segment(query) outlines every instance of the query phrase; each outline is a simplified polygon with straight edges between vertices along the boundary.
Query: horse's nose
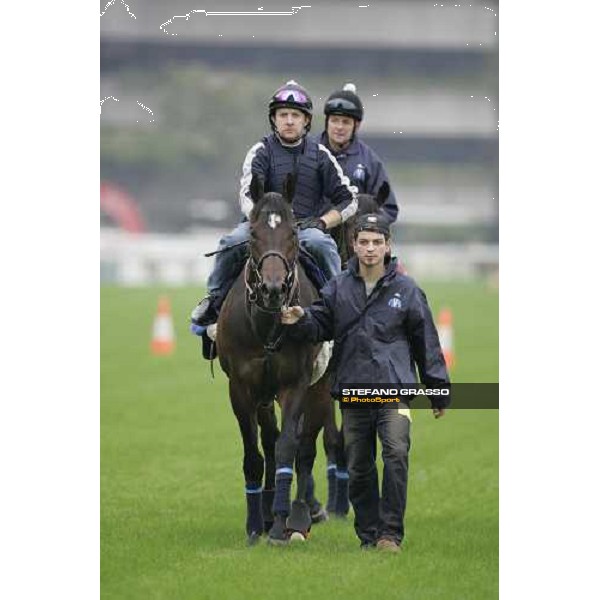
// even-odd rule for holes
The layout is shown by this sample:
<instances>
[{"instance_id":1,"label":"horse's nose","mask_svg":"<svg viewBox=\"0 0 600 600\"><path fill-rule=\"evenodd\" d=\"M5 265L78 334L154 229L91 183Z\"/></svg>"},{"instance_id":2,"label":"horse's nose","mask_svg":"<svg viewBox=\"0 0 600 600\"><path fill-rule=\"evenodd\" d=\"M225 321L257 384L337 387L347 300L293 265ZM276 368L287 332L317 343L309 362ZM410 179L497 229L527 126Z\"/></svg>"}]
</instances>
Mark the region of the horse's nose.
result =
<instances>
[{"instance_id":1,"label":"horse's nose","mask_svg":"<svg viewBox=\"0 0 600 600\"><path fill-rule=\"evenodd\" d=\"M273 304L277 303L281 296L282 290L278 287L274 285L266 283L261 283L261 292L264 299L266 303Z\"/></svg>"}]
</instances>

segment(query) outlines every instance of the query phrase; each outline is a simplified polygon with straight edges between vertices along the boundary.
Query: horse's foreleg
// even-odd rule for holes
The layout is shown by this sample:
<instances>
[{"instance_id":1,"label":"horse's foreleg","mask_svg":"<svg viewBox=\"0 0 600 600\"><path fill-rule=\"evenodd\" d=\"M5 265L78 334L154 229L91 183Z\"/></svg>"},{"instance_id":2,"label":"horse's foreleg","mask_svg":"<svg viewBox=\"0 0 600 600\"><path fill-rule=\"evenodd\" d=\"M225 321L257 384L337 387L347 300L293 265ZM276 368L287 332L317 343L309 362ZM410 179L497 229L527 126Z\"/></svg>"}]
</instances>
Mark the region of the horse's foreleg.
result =
<instances>
[{"instance_id":1,"label":"horse's foreleg","mask_svg":"<svg viewBox=\"0 0 600 600\"><path fill-rule=\"evenodd\" d=\"M264 460L258 448L258 437L257 416L249 395L245 390L245 387L239 384L235 384L230 381L230 395L232 407L237 419L243 441L244 451L243 469L246 483L246 496L247 510L246 529L249 543L254 544L263 532L262 497L262 483L264 471Z\"/></svg>"},{"instance_id":2,"label":"horse's foreleg","mask_svg":"<svg viewBox=\"0 0 600 600\"><path fill-rule=\"evenodd\" d=\"M282 423L281 432L275 445L275 461L276 465L275 480L275 494L273 506L275 521L268 538L274 543L287 542L286 521L291 509L291 504L290 500L294 460L297 453L302 422L302 414L304 406L304 397L307 387L307 381L302 384L281 390L278 395L282 413Z\"/></svg>"},{"instance_id":3,"label":"horse's foreleg","mask_svg":"<svg viewBox=\"0 0 600 600\"><path fill-rule=\"evenodd\" d=\"M305 389L297 387L286 389L279 393L279 398L282 414L282 429L275 446L275 460L276 464L275 483L276 490L274 506L274 511L276 515L288 516L290 508L290 492L293 475L293 466L298 447L302 421L303 397Z\"/></svg>"},{"instance_id":4,"label":"horse's foreleg","mask_svg":"<svg viewBox=\"0 0 600 600\"><path fill-rule=\"evenodd\" d=\"M337 479L336 475L338 460L338 451L340 431L337 429L335 415L335 403L329 399L328 409L325 415L323 438L324 449L327 459L327 475L328 493L326 509L328 513L332 514L335 512Z\"/></svg>"},{"instance_id":5,"label":"horse's foreleg","mask_svg":"<svg viewBox=\"0 0 600 600\"><path fill-rule=\"evenodd\" d=\"M335 485L335 506L334 511L336 516L341 517L345 517L349 511L349 476L345 451L343 432L341 427L337 435L335 452L336 456Z\"/></svg>"},{"instance_id":6,"label":"horse's foreleg","mask_svg":"<svg viewBox=\"0 0 600 600\"><path fill-rule=\"evenodd\" d=\"M262 506L265 532L268 532L273 524L274 519L273 514L273 505L275 490L275 446L279 433L274 405L273 403L268 406L260 406L258 409L258 421L260 428L261 442L263 451L265 458L265 480L262 498Z\"/></svg>"},{"instance_id":7,"label":"horse's foreleg","mask_svg":"<svg viewBox=\"0 0 600 600\"><path fill-rule=\"evenodd\" d=\"M296 459L296 470L298 479L297 494L297 499L305 502L308 508L312 524L327 520L327 514L315 496L315 484L313 474L313 468L316 455L316 439L318 434L318 430L313 430L302 435L300 442Z\"/></svg>"},{"instance_id":8,"label":"horse's foreleg","mask_svg":"<svg viewBox=\"0 0 600 600\"><path fill-rule=\"evenodd\" d=\"M327 512L340 517L345 517L349 510L349 477L346 460L342 427L337 428L335 418L335 403L331 402L329 411L326 418L323 441L328 463L327 471L328 489Z\"/></svg>"},{"instance_id":9,"label":"horse's foreleg","mask_svg":"<svg viewBox=\"0 0 600 600\"><path fill-rule=\"evenodd\" d=\"M312 523L310 505L311 499L314 503L314 482L312 476L312 469L316 453L316 431L312 428L307 428L307 413L300 419L302 430L299 440L295 461L295 465L297 477L297 493L296 500L292 503L290 515L287 519L287 528L292 532L299 532L302 539L306 539Z\"/></svg>"},{"instance_id":10,"label":"horse's foreleg","mask_svg":"<svg viewBox=\"0 0 600 600\"><path fill-rule=\"evenodd\" d=\"M309 507L312 522L314 523L326 520L327 515L315 495L315 484L313 474L313 468L316 455L316 442L320 429L326 425L332 411L332 406L329 391L329 382L328 378L324 378L308 390L303 431L297 456L298 488L298 498L304 499ZM306 482L306 486L301 488L300 482L303 478Z\"/></svg>"}]
</instances>

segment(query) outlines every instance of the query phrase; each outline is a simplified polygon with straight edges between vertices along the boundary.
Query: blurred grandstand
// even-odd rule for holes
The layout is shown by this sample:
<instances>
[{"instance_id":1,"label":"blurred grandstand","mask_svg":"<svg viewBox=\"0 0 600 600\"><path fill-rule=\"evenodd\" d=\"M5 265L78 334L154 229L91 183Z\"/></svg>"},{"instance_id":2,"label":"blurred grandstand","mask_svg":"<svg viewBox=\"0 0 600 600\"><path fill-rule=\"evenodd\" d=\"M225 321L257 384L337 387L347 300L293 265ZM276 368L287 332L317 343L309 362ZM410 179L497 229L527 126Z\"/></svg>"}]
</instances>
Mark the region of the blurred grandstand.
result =
<instances>
[{"instance_id":1,"label":"blurred grandstand","mask_svg":"<svg viewBox=\"0 0 600 600\"><path fill-rule=\"evenodd\" d=\"M270 92L287 79L294 78L310 89L315 105L314 134L323 130L322 106L328 93L353 80L366 107L362 135L384 160L401 207L394 233L396 249L416 277L472 277L498 270L498 3L445 4L413 1L356 3L325 1L301 9L282 2L265 2L259 6L230 2L134 0L127 3L117 0L101 6L101 179L101 273L103 282L135 285L156 282L179 284L200 282L207 276L211 263L200 254L215 248L220 235L239 221L238 182L245 151L267 131L265 104ZM253 16L206 15L216 10L256 12ZM294 12L285 17L265 14L273 11Z\"/></svg>"}]
</instances>

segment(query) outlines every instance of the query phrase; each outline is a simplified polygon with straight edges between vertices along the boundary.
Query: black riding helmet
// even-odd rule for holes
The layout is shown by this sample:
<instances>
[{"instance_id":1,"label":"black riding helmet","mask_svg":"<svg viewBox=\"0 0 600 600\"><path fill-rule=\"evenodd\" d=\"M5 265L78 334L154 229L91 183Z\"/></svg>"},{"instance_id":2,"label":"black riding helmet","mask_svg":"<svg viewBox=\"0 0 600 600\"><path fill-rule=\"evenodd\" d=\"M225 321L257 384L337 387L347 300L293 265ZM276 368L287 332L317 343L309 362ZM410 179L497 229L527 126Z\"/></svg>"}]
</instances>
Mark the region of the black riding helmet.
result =
<instances>
[{"instance_id":1,"label":"black riding helmet","mask_svg":"<svg viewBox=\"0 0 600 600\"><path fill-rule=\"evenodd\" d=\"M276 109L285 107L292 108L302 111L309 119L305 129L307 133L311 126L313 106L312 100L307 91L294 80L290 80L286 84L275 91L270 100L268 106L269 122L272 130L275 131L274 121L273 117Z\"/></svg>"},{"instance_id":2,"label":"black riding helmet","mask_svg":"<svg viewBox=\"0 0 600 600\"><path fill-rule=\"evenodd\" d=\"M327 99L324 108L324 113L326 117L333 115L341 115L350 117L358 121L362 121L364 116L364 110L362 102L356 93L356 86L351 83L346 83L342 90L334 91Z\"/></svg>"}]
</instances>

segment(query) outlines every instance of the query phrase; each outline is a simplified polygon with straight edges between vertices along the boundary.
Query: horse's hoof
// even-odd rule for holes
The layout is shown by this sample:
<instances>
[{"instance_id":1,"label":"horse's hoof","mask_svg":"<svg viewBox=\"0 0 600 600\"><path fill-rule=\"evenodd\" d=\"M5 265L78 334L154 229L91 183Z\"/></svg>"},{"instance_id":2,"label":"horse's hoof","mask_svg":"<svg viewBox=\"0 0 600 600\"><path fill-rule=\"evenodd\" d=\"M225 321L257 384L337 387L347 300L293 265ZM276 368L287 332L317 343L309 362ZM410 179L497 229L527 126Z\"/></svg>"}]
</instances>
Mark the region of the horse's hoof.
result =
<instances>
[{"instance_id":1,"label":"horse's hoof","mask_svg":"<svg viewBox=\"0 0 600 600\"><path fill-rule=\"evenodd\" d=\"M307 534L306 536L303 532L297 531L293 531L290 536L290 542L306 542L307 538Z\"/></svg>"},{"instance_id":2,"label":"horse's hoof","mask_svg":"<svg viewBox=\"0 0 600 600\"><path fill-rule=\"evenodd\" d=\"M294 500L292 503L290 515L288 517L286 523L287 528L294 531L309 531L311 524L311 518L308 506L304 501L298 500Z\"/></svg>"},{"instance_id":3,"label":"horse's hoof","mask_svg":"<svg viewBox=\"0 0 600 600\"><path fill-rule=\"evenodd\" d=\"M268 534L273 526L274 522L272 521L264 521L263 523L264 533Z\"/></svg>"},{"instance_id":4,"label":"horse's hoof","mask_svg":"<svg viewBox=\"0 0 600 600\"><path fill-rule=\"evenodd\" d=\"M342 520L346 520L347 518L347 512L335 512L334 515L336 519Z\"/></svg>"},{"instance_id":5,"label":"horse's hoof","mask_svg":"<svg viewBox=\"0 0 600 600\"><path fill-rule=\"evenodd\" d=\"M311 513L311 518L312 524L314 524L324 522L328 520L329 518L327 511L323 508L321 507L316 513L312 514Z\"/></svg>"},{"instance_id":6,"label":"horse's hoof","mask_svg":"<svg viewBox=\"0 0 600 600\"><path fill-rule=\"evenodd\" d=\"M247 545L250 546L254 546L256 545L260 542L261 538L261 534L260 534L256 532L252 532L247 538Z\"/></svg>"},{"instance_id":7,"label":"horse's hoof","mask_svg":"<svg viewBox=\"0 0 600 600\"><path fill-rule=\"evenodd\" d=\"M267 540L269 545L281 546L289 544L289 532L286 530L284 520L283 518L277 518L273 526L270 530Z\"/></svg>"}]
</instances>

